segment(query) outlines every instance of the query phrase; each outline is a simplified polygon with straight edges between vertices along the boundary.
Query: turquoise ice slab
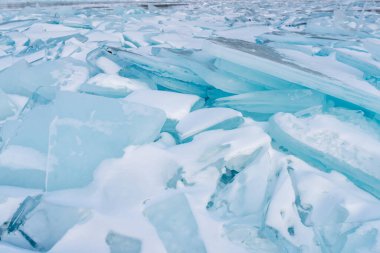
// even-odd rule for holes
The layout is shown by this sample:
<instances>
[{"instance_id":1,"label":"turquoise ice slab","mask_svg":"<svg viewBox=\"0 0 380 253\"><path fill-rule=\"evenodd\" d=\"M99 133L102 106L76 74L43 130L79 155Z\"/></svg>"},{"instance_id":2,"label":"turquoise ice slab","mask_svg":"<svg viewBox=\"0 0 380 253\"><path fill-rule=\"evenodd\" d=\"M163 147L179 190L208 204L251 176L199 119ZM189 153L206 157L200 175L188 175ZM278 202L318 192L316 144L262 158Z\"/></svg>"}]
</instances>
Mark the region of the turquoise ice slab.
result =
<instances>
[{"instance_id":1,"label":"turquoise ice slab","mask_svg":"<svg viewBox=\"0 0 380 253\"><path fill-rule=\"evenodd\" d=\"M36 106L19 121L7 123L4 127L2 135L5 140L6 144L1 154L2 158L0 164L0 184L43 189L46 182L49 190L62 189L66 187L80 187L91 181L93 171L102 160L111 157L121 156L123 148L130 145L147 143L154 140L159 134L162 126L166 119L163 111L142 105L119 100L84 94L65 92L59 92L52 102L42 105ZM48 169L49 179L45 182L45 173ZM69 179L64 176L74 176Z\"/></svg>"},{"instance_id":2,"label":"turquoise ice slab","mask_svg":"<svg viewBox=\"0 0 380 253\"><path fill-rule=\"evenodd\" d=\"M147 207L144 212L145 215L156 230L158 235L166 248L167 253L191 253L195 252L200 253L205 253L207 252L204 244L198 232L198 226L193 214L187 198L182 194L176 194L161 201L153 204Z\"/></svg>"},{"instance_id":3,"label":"turquoise ice slab","mask_svg":"<svg viewBox=\"0 0 380 253\"><path fill-rule=\"evenodd\" d=\"M279 54L273 49L264 45L258 45L243 43L238 40L222 39L212 39L209 43L205 43L203 50L216 57L244 67L254 71L263 73L270 76L274 76L285 81L312 89L320 92L349 102L358 105L374 112L380 113L380 103L378 103L380 96L380 92L375 92L369 87L364 87L341 81L321 73L314 69L313 70L296 64L295 62L291 62L286 58Z\"/></svg>"},{"instance_id":4,"label":"turquoise ice slab","mask_svg":"<svg viewBox=\"0 0 380 253\"><path fill-rule=\"evenodd\" d=\"M141 252L142 244L140 240L138 239L127 236L126 236L112 231L108 233L106 238L106 242L110 249L110 253L139 253Z\"/></svg>"},{"instance_id":5,"label":"turquoise ice slab","mask_svg":"<svg viewBox=\"0 0 380 253\"><path fill-rule=\"evenodd\" d=\"M236 128L244 122L244 120L241 113L237 111L227 108L204 108L196 110L191 112L178 122L176 126L176 130L181 140L185 142L191 140L193 136L201 132L210 130L221 129L228 130Z\"/></svg>"},{"instance_id":6,"label":"turquoise ice slab","mask_svg":"<svg viewBox=\"0 0 380 253\"><path fill-rule=\"evenodd\" d=\"M26 61L22 60L18 62L6 69L0 72L0 87L5 93L14 94L25 96L29 96L40 87L47 86L60 86L64 89L69 90L76 90L77 87L87 80L88 76L88 71L86 66L82 62L69 58L61 59L42 63L38 65L29 65Z\"/></svg>"},{"instance_id":7,"label":"turquoise ice slab","mask_svg":"<svg viewBox=\"0 0 380 253\"><path fill-rule=\"evenodd\" d=\"M214 102L214 106L219 106L228 107L248 112L261 113L267 113L267 114L279 112L296 112L314 106L323 106L325 102L325 97L323 94L307 89L296 89L292 90L271 90L254 92L219 98Z\"/></svg>"},{"instance_id":8,"label":"turquoise ice slab","mask_svg":"<svg viewBox=\"0 0 380 253\"><path fill-rule=\"evenodd\" d=\"M7 243L23 248L43 252L49 251L66 233L71 228L79 222L85 217L86 213L85 211L77 208L59 205L48 202L43 199L42 195L31 197L27 197L20 205L9 222L7 229L1 234L1 240Z\"/></svg>"},{"instance_id":9,"label":"turquoise ice slab","mask_svg":"<svg viewBox=\"0 0 380 253\"><path fill-rule=\"evenodd\" d=\"M346 110L337 110L330 113L314 113L296 116L288 113L279 113L273 116L269 123L269 133L277 144L287 149L304 160L324 170L335 170L347 176L353 183L377 197L380 198L380 175L379 171L380 161L380 135L379 126L375 123L365 118L360 114Z\"/></svg>"},{"instance_id":10,"label":"turquoise ice slab","mask_svg":"<svg viewBox=\"0 0 380 253\"><path fill-rule=\"evenodd\" d=\"M6 93L4 93L0 88L0 122L14 115L15 115L17 108L15 104L10 100Z\"/></svg>"}]
</instances>

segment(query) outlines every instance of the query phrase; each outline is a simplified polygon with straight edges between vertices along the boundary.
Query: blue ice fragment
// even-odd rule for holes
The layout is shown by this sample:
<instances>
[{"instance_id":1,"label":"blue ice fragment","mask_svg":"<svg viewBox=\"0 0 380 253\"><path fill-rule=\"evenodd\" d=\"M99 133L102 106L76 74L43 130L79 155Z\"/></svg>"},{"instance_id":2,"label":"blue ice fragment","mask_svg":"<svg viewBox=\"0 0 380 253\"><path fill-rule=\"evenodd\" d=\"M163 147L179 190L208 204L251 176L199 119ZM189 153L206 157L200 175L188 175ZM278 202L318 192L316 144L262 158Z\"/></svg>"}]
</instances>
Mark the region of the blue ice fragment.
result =
<instances>
[{"instance_id":1,"label":"blue ice fragment","mask_svg":"<svg viewBox=\"0 0 380 253\"><path fill-rule=\"evenodd\" d=\"M247 112L262 113L267 113L267 114L279 112L296 112L314 106L323 106L325 102L325 96L321 93L306 89L296 89L294 90L276 90L260 91L232 96L219 98L214 103L215 106L221 106L228 107Z\"/></svg>"},{"instance_id":2,"label":"blue ice fragment","mask_svg":"<svg viewBox=\"0 0 380 253\"><path fill-rule=\"evenodd\" d=\"M1 240L10 244L23 248L43 252L49 251L64 235L68 230L82 220L85 216L86 212L77 208L58 205L47 202L43 198L41 194L34 197L28 197L22 202L10 221L6 231L5 230L1 236Z\"/></svg>"},{"instance_id":3,"label":"blue ice fragment","mask_svg":"<svg viewBox=\"0 0 380 253\"><path fill-rule=\"evenodd\" d=\"M296 115L281 113L276 114L270 121L269 132L272 137L277 143L302 159L312 164L321 169L329 171L335 170L347 176L353 183L377 197L380 198L380 174L377 168L380 163L380 152L378 148L380 145L380 131L379 127L376 123L364 117L359 113L341 109L341 110L336 109L329 113L321 113L315 112Z\"/></svg>"},{"instance_id":4,"label":"blue ice fragment","mask_svg":"<svg viewBox=\"0 0 380 253\"><path fill-rule=\"evenodd\" d=\"M142 244L140 240L138 239L127 236L126 236L112 231L108 233L106 238L106 242L110 249L110 253L140 253Z\"/></svg>"},{"instance_id":5,"label":"blue ice fragment","mask_svg":"<svg viewBox=\"0 0 380 253\"><path fill-rule=\"evenodd\" d=\"M0 122L16 114L17 108L16 106L8 96L6 93L4 93L0 88Z\"/></svg>"},{"instance_id":6,"label":"blue ice fragment","mask_svg":"<svg viewBox=\"0 0 380 253\"><path fill-rule=\"evenodd\" d=\"M185 195L181 194L177 194L157 203L155 203L145 209L144 213L155 228L168 253L190 253L194 252L201 253L206 253L207 251L198 231L198 226Z\"/></svg>"},{"instance_id":7,"label":"blue ice fragment","mask_svg":"<svg viewBox=\"0 0 380 253\"><path fill-rule=\"evenodd\" d=\"M29 96L40 87L49 86L60 86L64 89L69 90L74 90L88 78L88 71L86 66L79 61L69 58L68 58L42 63L38 65L30 65L25 61L21 60L10 67L1 72L0 73L0 87L5 93L14 94L25 96Z\"/></svg>"},{"instance_id":8,"label":"blue ice fragment","mask_svg":"<svg viewBox=\"0 0 380 253\"><path fill-rule=\"evenodd\" d=\"M48 172L51 177L48 183L48 189L61 189L66 187L83 186L92 179L92 172L102 160L108 157L114 157L121 156L123 148L129 145L142 144L155 140L159 133L166 119L165 114L157 109L119 100L90 95L67 92L58 92L57 96L50 103L38 105L26 114L22 121L8 122L4 125L2 137L7 144L2 153L3 157L14 157L10 159L3 159L0 163L0 184L45 189L45 172L46 161L49 161L48 166L52 170ZM54 123L55 118L67 119L68 124L58 125L59 121ZM61 176L74 176L69 181ZM77 172L64 167L66 165L72 169L77 168ZM77 152L69 152L73 149ZM57 185L52 184L57 181Z\"/></svg>"}]
</instances>

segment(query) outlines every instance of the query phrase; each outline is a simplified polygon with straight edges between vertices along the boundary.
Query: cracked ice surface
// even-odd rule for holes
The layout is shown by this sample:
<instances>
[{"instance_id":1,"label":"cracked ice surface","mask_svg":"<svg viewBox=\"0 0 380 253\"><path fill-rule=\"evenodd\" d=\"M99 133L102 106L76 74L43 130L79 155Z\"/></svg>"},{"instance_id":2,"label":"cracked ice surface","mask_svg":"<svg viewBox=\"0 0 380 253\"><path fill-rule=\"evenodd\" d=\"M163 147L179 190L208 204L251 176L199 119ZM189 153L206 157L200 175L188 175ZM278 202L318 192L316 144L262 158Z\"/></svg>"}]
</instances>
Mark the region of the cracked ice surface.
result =
<instances>
[{"instance_id":1,"label":"cracked ice surface","mask_svg":"<svg viewBox=\"0 0 380 253\"><path fill-rule=\"evenodd\" d=\"M53 253L203 253L282 253L380 253L380 6L378 1L279 1L162 1L153 3L148 1L7 1L0 2L0 253L48 252Z\"/></svg>"}]
</instances>

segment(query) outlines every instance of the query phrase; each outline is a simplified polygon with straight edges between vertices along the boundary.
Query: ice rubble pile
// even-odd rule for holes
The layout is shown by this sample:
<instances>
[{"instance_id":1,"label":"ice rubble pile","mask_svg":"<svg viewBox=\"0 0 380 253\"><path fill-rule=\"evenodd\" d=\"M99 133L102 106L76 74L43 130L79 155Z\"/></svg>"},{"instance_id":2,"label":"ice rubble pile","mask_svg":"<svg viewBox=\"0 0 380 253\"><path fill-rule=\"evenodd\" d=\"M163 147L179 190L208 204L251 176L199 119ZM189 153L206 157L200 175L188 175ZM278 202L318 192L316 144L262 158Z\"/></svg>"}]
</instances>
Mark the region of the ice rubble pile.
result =
<instances>
[{"instance_id":1,"label":"ice rubble pile","mask_svg":"<svg viewBox=\"0 0 380 253\"><path fill-rule=\"evenodd\" d=\"M166 252L171 253L273 252L332 253L380 252L380 19L376 2L314 1L234 1L223 3L211 2L162 8L152 5L109 6L8 9L0 13L0 252L113 253Z\"/></svg>"}]
</instances>

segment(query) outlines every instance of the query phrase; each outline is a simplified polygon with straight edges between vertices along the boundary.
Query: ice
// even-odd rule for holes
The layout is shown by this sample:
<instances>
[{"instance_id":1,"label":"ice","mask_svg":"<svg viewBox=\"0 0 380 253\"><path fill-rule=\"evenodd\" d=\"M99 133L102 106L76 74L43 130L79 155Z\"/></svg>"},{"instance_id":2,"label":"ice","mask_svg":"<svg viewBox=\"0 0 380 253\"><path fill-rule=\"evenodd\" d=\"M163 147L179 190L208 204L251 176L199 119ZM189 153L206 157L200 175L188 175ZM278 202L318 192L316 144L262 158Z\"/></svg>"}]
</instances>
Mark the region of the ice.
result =
<instances>
[{"instance_id":1,"label":"ice","mask_svg":"<svg viewBox=\"0 0 380 253\"><path fill-rule=\"evenodd\" d=\"M181 119L191 112L191 111L202 107L204 103L202 99L198 96L171 92L166 91L148 90L138 90L133 92L125 98L126 101L138 103L157 108L163 110L168 118L175 121Z\"/></svg>"},{"instance_id":2,"label":"ice","mask_svg":"<svg viewBox=\"0 0 380 253\"><path fill-rule=\"evenodd\" d=\"M204 108L192 112L179 121L177 125L176 124L176 129L179 134L181 139L184 140L189 138L201 132L209 130L218 129L223 129L228 130L236 128L243 123L243 119L241 113L227 108Z\"/></svg>"},{"instance_id":3,"label":"ice","mask_svg":"<svg viewBox=\"0 0 380 253\"><path fill-rule=\"evenodd\" d=\"M113 253L140 253L141 251L141 241L137 239L122 235L112 231L107 234L106 241L110 248L110 252Z\"/></svg>"},{"instance_id":4,"label":"ice","mask_svg":"<svg viewBox=\"0 0 380 253\"><path fill-rule=\"evenodd\" d=\"M179 1L28 0L0 0L0 252L9 253L47 252L52 253L175 253L183 252L234 253L380 253L380 50L380 6L378 1L325 0L321 1L297 0Z\"/></svg>"},{"instance_id":5,"label":"ice","mask_svg":"<svg viewBox=\"0 0 380 253\"><path fill-rule=\"evenodd\" d=\"M86 212L76 208L57 205L44 201L42 195L38 195L33 197L27 197L20 205L7 225L7 229L1 234L1 240L7 243L23 248L43 252L49 251L61 238L69 229L85 218Z\"/></svg>"},{"instance_id":6,"label":"ice","mask_svg":"<svg viewBox=\"0 0 380 253\"><path fill-rule=\"evenodd\" d=\"M100 163L105 158L122 156L124 148L128 145L133 145L145 143L154 140L159 133L166 118L162 111L142 105L90 95L67 92L59 92L52 102L34 107L25 117L22 122L16 122L16 127L11 121L6 128L3 137L8 143L1 155L9 158L2 161L1 184L12 185L52 190L70 187L81 187L91 182L92 172ZM148 119L149 124L145 124L143 128L139 125ZM11 161L13 159L23 159L18 162ZM45 182L45 171L47 171L47 182ZM66 176L72 177L69 182ZM14 131L18 131L16 135L12 135ZM94 109L93 104L99 105ZM108 111L114 112L110 115ZM66 145L70 145L69 150Z\"/></svg>"},{"instance_id":7,"label":"ice","mask_svg":"<svg viewBox=\"0 0 380 253\"><path fill-rule=\"evenodd\" d=\"M26 61L20 61L11 66L0 73L0 81L1 79L0 87L6 93L29 96L40 87L49 86L61 86L62 89L75 91L79 86L87 80L88 76L88 70L82 63L69 58L60 60L47 62L39 65L31 66ZM36 73L40 73L37 76Z\"/></svg>"},{"instance_id":8,"label":"ice","mask_svg":"<svg viewBox=\"0 0 380 253\"><path fill-rule=\"evenodd\" d=\"M182 164L185 172L185 177L192 179L201 171L214 166L219 169L226 167L232 170L240 171L245 166L252 160L252 155L261 148L269 144L270 140L269 136L265 134L261 128L253 125L230 130L224 130L222 129L206 131L195 136L191 142L186 143L169 148L170 152L179 158L179 163Z\"/></svg>"},{"instance_id":9,"label":"ice","mask_svg":"<svg viewBox=\"0 0 380 253\"><path fill-rule=\"evenodd\" d=\"M177 194L150 205L143 212L155 228L168 253L181 252L207 252L207 251L201 237L198 232L198 227L197 222L194 217L190 206L184 194Z\"/></svg>"},{"instance_id":10,"label":"ice","mask_svg":"<svg viewBox=\"0 0 380 253\"><path fill-rule=\"evenodd\" d=\"M214 105L228 107L247 112L267 114L272 114L278 112L296 112L314 106L323 106L325 102L325 98L323 94L307 89L300 89L296 90L278 90L260 91L219 98L215 101Z\"/></svg>"},{"instance_id":11,"label":"ice","mask_svg":"<svg viewBox=\"0 0 380 253\"><path fill-rule=\"evenodd\" d=\"M121 98L126 96L132 92L136 90L145 89L150 89L149 84L137 79L122 77L118 75L112 74L99 73L95 76L91 78L85 83L80 87L80 91L85 92L91 94L99 95L109 97Z\"/></svg>"},{"instance_id":12,"label":"ice","mask_svg":"<svg viewBox=\"0 0 380 253\"><path fill-rule=\"evenodd\" d=\"M9 97L0 89L0 122L5 120L10 117L16 114L17 110L17 107Z\"/></svg>"},{"instance_id":13,"label":"ice","mask_svg":"<svg viewBox=\"0 0 380 253\"><path fill-rule=\"evenodd\" d=\"M376 196L380 194L378 184L379 177L377 166L380 162L380 154L378 148L380 144L379 127L376 123L368 120L358 112L350 111L341 109L331 113L311 113L298 116L286 113L278 113L271 119L269 131L271 135L277 143L303 159L312 163L324 170L335 170L344 174L360 187L370 192Z\"/></svg>"}]
</instances>

